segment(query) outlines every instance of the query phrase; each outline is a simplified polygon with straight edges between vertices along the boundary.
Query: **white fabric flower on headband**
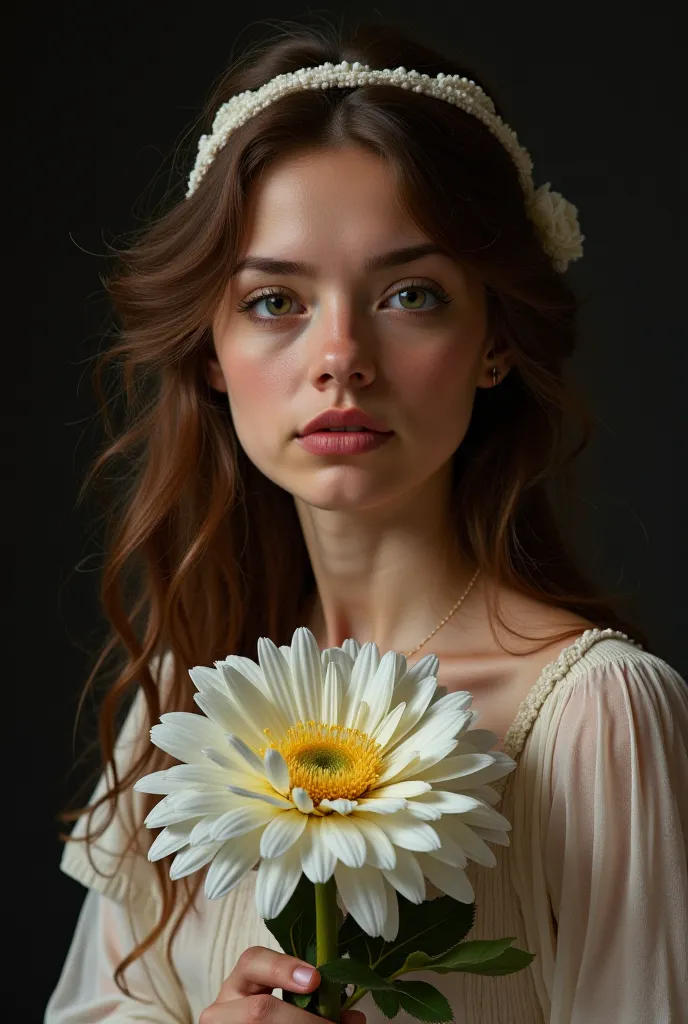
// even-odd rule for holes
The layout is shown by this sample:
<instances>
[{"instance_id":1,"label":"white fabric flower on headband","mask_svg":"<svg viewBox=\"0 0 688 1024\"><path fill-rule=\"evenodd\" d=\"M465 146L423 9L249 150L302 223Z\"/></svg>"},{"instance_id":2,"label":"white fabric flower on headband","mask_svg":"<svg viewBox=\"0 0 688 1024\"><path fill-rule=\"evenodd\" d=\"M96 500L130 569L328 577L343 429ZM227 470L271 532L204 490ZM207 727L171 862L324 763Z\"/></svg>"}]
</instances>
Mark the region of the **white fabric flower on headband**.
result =
<instances>
[{"instance_id":1,"label":"white fabric flower on headband","mask_svg":"<svg viewBox=\"0 0 688 1024\"><path fill-rule=\"evenodd\" d=\"M585 239L580 230L577 208L559 193L550 191L551 182L538 187L528 205L529 216L535 225L543 245L553 259L556 269L563 273L569 263L582 257L583 253L582 243Z\"/></svg>"}]
</instances>

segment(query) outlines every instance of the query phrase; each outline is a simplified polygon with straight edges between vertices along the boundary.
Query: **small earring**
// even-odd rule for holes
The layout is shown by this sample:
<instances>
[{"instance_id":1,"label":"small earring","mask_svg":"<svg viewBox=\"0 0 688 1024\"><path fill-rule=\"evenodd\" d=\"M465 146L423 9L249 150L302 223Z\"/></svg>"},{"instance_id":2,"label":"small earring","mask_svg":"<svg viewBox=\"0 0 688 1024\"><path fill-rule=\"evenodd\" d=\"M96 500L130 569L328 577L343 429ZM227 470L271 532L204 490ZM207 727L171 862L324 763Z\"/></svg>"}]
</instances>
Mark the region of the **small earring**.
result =
<instances>
[{"instance_id":1,"label":"small earring","mask_svg":"<svg viewBox=\"0 0 688 1024\"><path fill-rule=\"evenodd\" d=\"M501 377L501 373L499 369L495 366L493 366L492 371L492 386L496 386L498 382Z\"/></svg>"}]
</instances>

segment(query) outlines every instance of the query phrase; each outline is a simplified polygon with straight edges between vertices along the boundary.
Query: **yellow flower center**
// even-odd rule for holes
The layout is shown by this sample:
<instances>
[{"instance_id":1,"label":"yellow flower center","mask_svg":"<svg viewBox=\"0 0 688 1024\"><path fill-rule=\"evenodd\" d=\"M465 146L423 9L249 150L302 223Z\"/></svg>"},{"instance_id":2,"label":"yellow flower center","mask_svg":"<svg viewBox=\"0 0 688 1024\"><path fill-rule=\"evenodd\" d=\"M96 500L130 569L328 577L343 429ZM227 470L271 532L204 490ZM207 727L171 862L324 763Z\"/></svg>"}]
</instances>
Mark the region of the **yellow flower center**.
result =
<instances>
[{"instance_id":1,"label":"yellow flower center","mask_svg":"<svg viewBox=\"0 0 688 1024\"><path fill-rule=\"evenodd\" d=\"M291 788L300 787L307 791L316 807L322 799L355 799L369 789L379 777L381 770L380 745L365 733L338 724L328 725L311 720L305 723L300 721L290 728L281 740L273 741L269 729L263 730L271 740L267 747L279 750L288 765ZM266 748L262 748L259 755L263 758Z\"/></svg>"}]
</instances>

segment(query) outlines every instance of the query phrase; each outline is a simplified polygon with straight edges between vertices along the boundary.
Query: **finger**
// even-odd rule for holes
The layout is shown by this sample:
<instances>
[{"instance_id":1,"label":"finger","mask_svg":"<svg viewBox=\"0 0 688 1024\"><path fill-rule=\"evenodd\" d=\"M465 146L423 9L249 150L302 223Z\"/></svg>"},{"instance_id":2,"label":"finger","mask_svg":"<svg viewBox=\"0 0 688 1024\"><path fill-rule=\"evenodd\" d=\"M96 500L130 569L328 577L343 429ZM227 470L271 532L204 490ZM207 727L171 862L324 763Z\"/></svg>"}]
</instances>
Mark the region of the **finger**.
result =
<instances>
[{"instance_id":1,"label":"finger","mask_svg":"<svg viewBox=\"0 0 688 1024\"><path fill-rule=\"evenodd\" d=\"M342 1011L340 1017L340 1024L365 1024L367 1018L363 1012L355 1009Z\"/></svg>"},{"instance_id":2,"label":"finger","mask_svg":"<svg viewBox=\"0 0 688 1024\"><path fill-rule=\"evenodd\" d=\"M224 983L217 998L217 1002L227 1001L265 992L270 992L275 988L301 993L314 990L320 983L320 973L308 963L283 953L279 953L262 946L253 946L243 951L234 969Z\"/></svg>"}]
</instances>

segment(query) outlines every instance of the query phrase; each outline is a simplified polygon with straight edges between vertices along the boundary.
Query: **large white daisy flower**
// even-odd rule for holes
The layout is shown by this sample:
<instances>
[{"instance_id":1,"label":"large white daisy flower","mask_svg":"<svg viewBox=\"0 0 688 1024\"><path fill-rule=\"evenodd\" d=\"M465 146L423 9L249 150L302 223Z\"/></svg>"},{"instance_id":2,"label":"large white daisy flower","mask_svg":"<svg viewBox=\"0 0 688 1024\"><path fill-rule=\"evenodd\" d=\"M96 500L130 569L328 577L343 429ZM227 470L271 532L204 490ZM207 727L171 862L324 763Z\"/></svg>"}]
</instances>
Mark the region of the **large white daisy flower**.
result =
<instances>
[{"instance_id":1,"label":"large white daisy flower","mask_svg":"<svg viewBox=\"0 0 688 1024\"><path fill-rule=\"evenodd\" d=\"M468 728L475 717L469 691L446 693L437 684L438 657L428 654L409 669L404 655L392 650L381 656L377 644L346 640L342 646L320 650L312 633L302 626L295 631L291 646L278 647L266 637L258 640L258 663L239 655L188 672L197 689L194 700L207 717L186 712L167 712L151 730L152 742L184 763L146 776L134 784L137 791L165 795L144 821L149 828L164 827L147 854L151 862L176 852L169 874L176 880L209 864L204 889L209 900L221 897L240 882L257 863L256 902L261 918L272 919L286 906L303 872L315 884L334 877L342 902L367 934L393 940L398 932L397 891L416 904L425 900L425 879L460 902L473 902L474 894L464 870L468 859L493 867L496 858L484 840L508 846L509 822L493 808L499 797L489 784L516 768L513 759L490 749L498 740L492 732Z\"/></svg>"}]
</instances>

